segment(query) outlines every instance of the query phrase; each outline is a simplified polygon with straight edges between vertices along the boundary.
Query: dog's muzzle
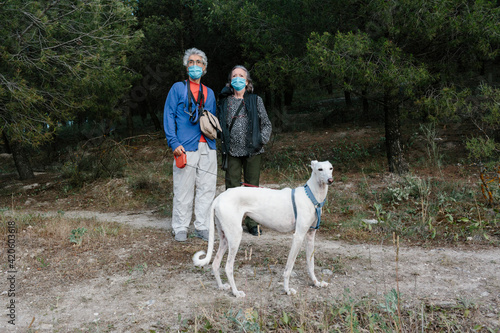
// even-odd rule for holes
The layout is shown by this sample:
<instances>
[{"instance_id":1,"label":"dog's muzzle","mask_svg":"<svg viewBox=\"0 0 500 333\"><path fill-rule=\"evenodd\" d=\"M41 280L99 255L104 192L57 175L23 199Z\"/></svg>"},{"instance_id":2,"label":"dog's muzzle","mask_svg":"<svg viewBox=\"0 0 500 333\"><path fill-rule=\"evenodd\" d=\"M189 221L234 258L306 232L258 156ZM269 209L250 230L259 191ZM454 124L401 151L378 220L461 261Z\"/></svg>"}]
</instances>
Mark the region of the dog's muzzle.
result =
<instances>
[{"instance_id":1,"label":"dog's muzzle","mask_svg":"<svg viewBox=\"0 0 500 333\"><path fill-rule=\"evenodd\" d=\"M329 178L327 182L328 185L332 185L334 181L333 178Z\"/></svg>"}]
</instances>

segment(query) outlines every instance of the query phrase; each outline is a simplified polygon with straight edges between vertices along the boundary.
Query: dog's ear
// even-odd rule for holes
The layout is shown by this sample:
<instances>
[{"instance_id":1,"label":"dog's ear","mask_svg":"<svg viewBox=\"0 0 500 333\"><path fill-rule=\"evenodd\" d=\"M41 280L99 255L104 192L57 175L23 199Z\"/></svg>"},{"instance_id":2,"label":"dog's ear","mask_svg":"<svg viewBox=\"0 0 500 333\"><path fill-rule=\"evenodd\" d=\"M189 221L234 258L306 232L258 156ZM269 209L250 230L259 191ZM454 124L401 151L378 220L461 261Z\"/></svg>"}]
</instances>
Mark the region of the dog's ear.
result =
<instances>
[{"instance_id":1,"label":"dog's ear","mask_svg":"<svg viewBox=\"0 0 500 333\"><path fill-rule=\"evenodd\" d=\"M315 164L319 163L318 162L317 160L313 160L312 162L311 160L311 168L314 169Z\"/></svg>"}]
</instances>

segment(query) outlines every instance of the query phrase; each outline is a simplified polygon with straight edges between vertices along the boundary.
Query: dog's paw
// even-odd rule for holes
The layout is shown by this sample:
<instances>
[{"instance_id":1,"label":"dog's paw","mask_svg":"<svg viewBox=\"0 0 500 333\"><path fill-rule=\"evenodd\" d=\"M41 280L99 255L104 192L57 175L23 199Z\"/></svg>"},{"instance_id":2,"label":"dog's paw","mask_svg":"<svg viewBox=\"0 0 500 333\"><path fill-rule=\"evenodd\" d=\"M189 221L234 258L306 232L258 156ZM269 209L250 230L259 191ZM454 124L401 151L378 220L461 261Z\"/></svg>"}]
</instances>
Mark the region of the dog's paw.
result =
<instances>
[{"instance_id":1,"label":"dog's paw","mask_svg":"<svg viewBox=\"0 0 500 333\"><path fill-rule=\"evenodd\" d=\"M231 288L229 284L227 283L225 283L220 286L219 287L220 290L229 290Z\"/></svg>"},{"instance_id":2,"label":"dog's paw","mask_svg":"<svg viewBox=\"0 0 500 333\"><path fill-rule=\"evenodd\" d=\"M294 295L298 292L294 289L292 288L288 288L290 289L286 291L287 295Z\"/></svg>"},{"instance_id":3,"label":"dog's paw","mask_svg":"<svg viewBox=\"0 0 500 333\"><path fill-rule=\"evenodd\" d=\"M326 287L330 284L324 281L320 281L322 282L317 281L315 284L316 287Z\"/></svg>"},{"instance_id":4,"label":"dog's paw","mask_svg":"<svg viewBox=\"0 0 500 333\"><path fill-rule=\"evenodd\" d=\"M246 296L246 294L242 291L238 291L234 292L234 295L238 298L242 298Z\"/></svg>"}]
</instances>

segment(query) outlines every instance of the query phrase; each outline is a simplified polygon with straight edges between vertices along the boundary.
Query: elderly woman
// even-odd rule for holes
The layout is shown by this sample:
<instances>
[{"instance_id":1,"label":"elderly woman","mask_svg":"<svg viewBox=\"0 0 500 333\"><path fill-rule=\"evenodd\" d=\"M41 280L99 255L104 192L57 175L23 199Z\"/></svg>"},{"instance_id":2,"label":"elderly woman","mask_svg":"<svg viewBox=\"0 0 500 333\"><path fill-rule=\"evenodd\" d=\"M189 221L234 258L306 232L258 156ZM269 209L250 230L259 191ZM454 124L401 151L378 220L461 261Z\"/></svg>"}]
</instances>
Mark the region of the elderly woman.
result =
<instances>
[{"instance_id":1,"label":"elderly woman","mask_svg":"<svg viewBox=\"0 0 500 333\"><path fill-rule=\"evenodd\" d=\"M272 127L261 97L253 93L253 86L249 71L245 67L237 65L233 68L229 76L229 81L220 94L220 100L218 114L222 129L222 140L221 145L223 157L223 168L226 172L226 189L242 185L241 178L243 173L243 184L247 186L259 186L259 181L262 156L264 145L268 143L272 132ZM253 235L258 235L260 229L255 221L246 218L245 223L249 232Z\"/></svg>"},{"instance_id":2,"label":"elderly woman","mask_svg":"<svg viewBox=\"0 0 500 333\"><path fill-rule=\"evenodd\" d=\"M215 195L217 166L216 147L215 141L204 137L200 129L199 119L204 109L215 115L216 109L216 102L213 90L201 84L201 77L206 73L207 59L205 53L195 48L186 50L182 61L188 76L188 80L177 82L172 86L168 94L164 108L164 128L168 146L172 149L174 157L179 158L185 154L187 165L178 166L173 162L173 194L172 229L176 241L186 241L193 210L193 200L195 208L194 235L208 241L209 209Z\"/></svg>"}]
</instances>

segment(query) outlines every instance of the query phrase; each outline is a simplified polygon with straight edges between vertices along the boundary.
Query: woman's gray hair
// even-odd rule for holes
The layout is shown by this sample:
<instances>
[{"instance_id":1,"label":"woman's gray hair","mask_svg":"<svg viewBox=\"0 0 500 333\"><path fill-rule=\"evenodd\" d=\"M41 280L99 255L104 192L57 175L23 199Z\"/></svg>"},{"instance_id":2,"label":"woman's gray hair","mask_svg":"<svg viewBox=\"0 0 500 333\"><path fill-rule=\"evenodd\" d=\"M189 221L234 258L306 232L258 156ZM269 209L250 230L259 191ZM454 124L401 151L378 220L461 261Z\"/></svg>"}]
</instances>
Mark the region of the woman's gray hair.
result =
<instances>
[{"instance_id":1,"label":"woman's gray hair","mask_svg":"<svg viewBox=\"0 0 500 333\"><path fill-rule=\"evenodd\" d=\"M237 65L233 67L229 74L228 78L228 82L227 86L231 89L232 92L234 92L234 88L231 86L232 76L232 72L236 69L238 68L243 70L246 72L247 78L246 77L247 81L246 91L250 92L248 93L253 93L254 88L253 87L253 82L251 78L250 73L244 66L240 65Z\"/></svg>"},{"instance_id":2,"label":"woman's gray hair","mask_svg":"<svg viewBox=\"0 0 500 333\"><path fill-rule=\"evenodd\" d=\"M188 67L188 65L189 57L192 55L197 55L202 57L203 62L205 66L205 70L203 71L203 75L206 74L206 70L208 66L208 62L206 54L202 51L196 48L191 48L187 50L186 49L183 59L183 63L184 67Z\"/></svg>"}]
</instances>

